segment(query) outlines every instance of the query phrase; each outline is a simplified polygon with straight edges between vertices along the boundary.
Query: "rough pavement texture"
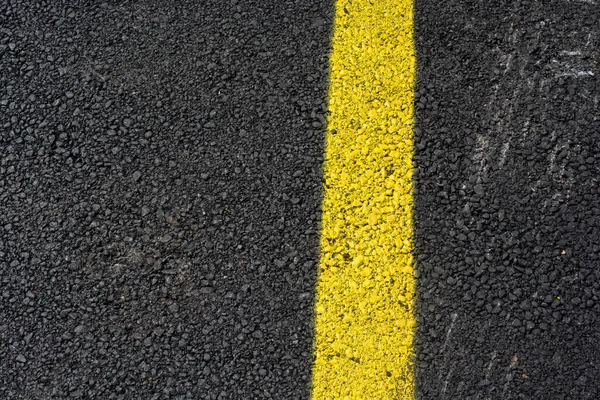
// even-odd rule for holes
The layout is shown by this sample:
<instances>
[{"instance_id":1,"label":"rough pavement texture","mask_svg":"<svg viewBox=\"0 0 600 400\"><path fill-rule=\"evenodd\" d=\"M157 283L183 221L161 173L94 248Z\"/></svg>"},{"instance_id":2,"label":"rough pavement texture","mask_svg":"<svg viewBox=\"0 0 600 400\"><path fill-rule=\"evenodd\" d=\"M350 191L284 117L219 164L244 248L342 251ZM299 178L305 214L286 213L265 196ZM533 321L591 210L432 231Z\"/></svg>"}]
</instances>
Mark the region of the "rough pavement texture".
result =
<instances>
[{"instance_id":1,"label":"rough pavement texture","mask_svg":"<svg viewBox=\"0 0 600 400\"><path fill-rule=\"evenodd\" d=\"M313 293L318 252L318 233L325 93L332 10L328 1L254 1L176 2L92 2L84 7L78 2L0 1L0 372L0 398L198 399L301 398L308 395L312 346Z\"/></svg>"},{"instance_id":2,"label":"rough pavement texture","mask_svg":"<svg viewBox=\"0 0 600 400\"><path fill-rule=\"evenodd\" d=\"M344 0L336 2L336 15L330 68L329 109L324 173L323 212L321 231L321 253L316 301L315 361L313 368L313 399L318 400L347 399L379 399L414 400L413 359L415 281L412 222L413 97L416 71L411 0L353 0L351 5Z\"/></svg>"},{"instance_id":3,"label":"rough pavement texture","mask_svg":"<svg viewBox=\"0 0 600 400\"><path fill-rule=\"evenodd\" d=\"M598 182L600 159L599 83L600 7L593 1L498 1L490 2L450 0L442 3L417 0L415 21L418 67L416 152L415 211L419 301L417 344L417 378L421 399L600 399L600 330L600 260L600 188Z\"/></svg>"},{"instance_id":4,"label":"rough pavement texture","mask_svg":"<svg viewBox=\"0 0 600 400\"><path fill-rule=\"evenodd\" d=\"M332 6L321 1L220 1L163 3L159 1L61 5L43 1L0 1L0 399L67 398L304 398L310 382L314 277L317 258L323 128ZM594 399L600 397L599 373L599 237L600 229L598 75L600 7L591 0L493 2L416 0L415 20L419 83L416 97L415 220L420 299L416 345L418 397L426 399Z\"/></svg>"}]
</instances>

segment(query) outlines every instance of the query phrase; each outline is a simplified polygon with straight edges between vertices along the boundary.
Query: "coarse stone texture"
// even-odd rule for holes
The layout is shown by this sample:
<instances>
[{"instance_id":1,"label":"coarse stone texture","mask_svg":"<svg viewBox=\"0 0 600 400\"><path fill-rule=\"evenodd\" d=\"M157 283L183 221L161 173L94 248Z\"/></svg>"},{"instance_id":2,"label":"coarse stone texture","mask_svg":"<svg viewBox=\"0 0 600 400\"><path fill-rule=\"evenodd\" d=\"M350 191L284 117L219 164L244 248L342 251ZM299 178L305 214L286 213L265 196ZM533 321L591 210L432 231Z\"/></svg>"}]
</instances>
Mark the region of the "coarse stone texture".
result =
<instances>
[{"instance_id":1,"label":"coarse stone texture","mask_svg":"<svg viewBox=\"0 0 600 400\"><path fill-rule=\"evenodd\" d=\"M328 1L223 1L58 2L40 1L0 1L0 372L0 399L83 398L120 399L296 399L308 396L313 334L313 294L318 250L324 117L333 6Z\"/></svg>"},{"instance_id":2,"label":"coarse stone texture","mask_svg":"<svg viewBox=\"0 0 600 400\"><path fill-rule=\"evenodd\" d=\"M600 93L598 61L600 44L600 8L593 1L461 1L433 2L416 0L415 17L418 72L415 143L415 226L419 300L416 338L418 399L596 399L600 397L600 330L600 268L600 188L598 182L600 167L600 126L598 107Z\"/></svg>"}]
</instances>

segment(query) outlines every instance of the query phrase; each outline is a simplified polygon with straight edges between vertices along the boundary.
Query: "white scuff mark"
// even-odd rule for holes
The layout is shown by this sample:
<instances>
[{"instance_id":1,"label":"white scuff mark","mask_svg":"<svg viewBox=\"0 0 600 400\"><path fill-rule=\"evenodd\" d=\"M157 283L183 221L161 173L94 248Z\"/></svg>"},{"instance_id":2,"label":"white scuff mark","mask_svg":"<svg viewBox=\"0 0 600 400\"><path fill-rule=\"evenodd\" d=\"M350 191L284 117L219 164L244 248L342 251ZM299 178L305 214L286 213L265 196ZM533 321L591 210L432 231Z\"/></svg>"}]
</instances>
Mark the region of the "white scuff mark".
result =
<instances>
[{"instance_id":1,"label":"white scuff mark","mask_svg":"<svg viewBox=\"0 0 600 400\"><path fill-rule=\"evenodd\" d=\"M507 143L504 143L501 149L500 155L499 166L501 167L504 165L508 151L510 146L510 142L505 142Z\"/></svg>"},{"instance_id":2,"label":"white scuff mark","mask_svg":"<svg viewBox=\"0 0 600 400\"><path fill-rule=\"evenodd\" d=\"M523 126L523 127L522 131L523 135L527 135L529 132L529 127L531 122L531 118L532 117L528 116Z\"/></svg>"},{"instance_id":3,"label":"white scuff mark","mask_svg":"<svg viewBox=\"0 0 600 400\"><path fill-rule=\"evenodd\" d=\"M506 58L505 69L504 74L508 73L510 69L512 60L514 56L513 53L509 53Z\"/></svg>"},{"instance_id":4,"label":"white scuff mark","mask_svg":"<svg viewBox=\"0 0 600 400\"><path fill-rule=\"evenodd\" d=\"M557 144L549 155L548 173L555 182L561 185L561 189L553 195L551 199L553 204L555 205L563 199L569 202L571 195L571 191L575 178L572 176L565 176L565 172L568 161L571 154L570 145L570 140L565 141L567 142ZM565 156L558 162L556 160L559 153L567 149ZM554 130L551 137L555 137L556 134Z\"/></svg>"},{"instance_id":5,"label":"white scuff mark","mask_svg":"<svg viewBox=\"0 0 600 400\"><path fill-rule=\"evenodd\" d=\"M561 78L566 76L570 76L576 78L590 78L596 75L591 71L570 71L568 72L564 72L556 75L557 78Z\"/></svg>"},{"instance_id":6,"label":"white scuff mark","mask_svg":"<svg viewBox=\"0 0 600 400\"><path fill-rule=\"evenodd\" d=\"M569 141L561 144L560 143L555 146L553 151L549 154L549 158L548 173L555 181L559 183L563 183L561 180L563 175L570 152L568 151L566 156L562 162L558 166L560 172L556 173L553 171L557 168L556 162L556 158L559 153L563 150L569 148ZM555 130L552 133L553 138L555 135Z\"/></svg>"},{"instance_id":7,"label":"white scuff mark","mask_svg":"<svg viewBox=\"0 0 600 400\"><path fill-rule=\"evenodd\" d=\"M555 78L568 77L584 78L595 77L594 71L588 70L579 69L573 65L565 62L561 62L553 58L551 61L553 65L551 68L556 72Z\"/></svg>"},{"instance_id":8,"label":"white scuff mark","mask_svg":"<svg viewBox=\"0 0 600 400\"><path fill-rule=\"evenodd\" d=\"M514 25L512 22L509 29L509 42L514 45L517 41L518 31L518 29L514 29Z\"/></svg>"},{"instance_id":9,"label":"white scuff mark","mask_svg":"<svg viewBox=\"0 0 600 400\"><path fill-rule=\"evenodd\" d=\"M581 51L577 50L573 51L569 51L563 50L564 51L560 51L559 54L561 56L580 56L582 55Z\"/></svg>"},{"instance_id":10,"label":"white scuff mark","mask_svg":"<svg viewBox=\"0 0 600 400\"><path fill-rule=\"evenodd\" d=\"M558 203L562 198L563 196L561 192L556 192L551 198L551 200L555 201L552 203L554 204Z\"/></svg>"},{"instance_id":11,"label":"white scuff mark","mask_svg":"<svg viewBox=\"0 0 600 400\"><path fill-rule=\"evenodd\" d=\"M447 346L450 336L456 320L457 318L457 313L452 313L451 316L451 322L447 331L446 335L445 340L441 348L440 353L444 352Z\"/></svg>"},{"instance_id":12,"label":"white scuff mark","mask_svg":"<svg viewBox=\"0 0 600 400\"><path fill-rule=\"evenodd\" d=\"M518 362L518 356L519 355L515 354L512 359L510 364L507 370L508 372L506 376L506 382L504 385L502 394L502 398L505 398L505 395L512 380L513 376L513 370L516 366Z\"/></svg>"},{"instance_id":13,"label":"white scuff mark","mask_svg":"<svg viewBox=\"0 0 600 400\"><path fill-rule=\"evenodd\" d=\"M476 144L473 156L474 165L475 164L479 166L477 173L477 182L479 183L482 177L487 176L487 171L488 167L486 163L486 159L488 158L488 151L490 147L490 143L488 138L481 134L476 134Z\"/></svg>"},{"instance_id":14,"label":"white scuff mark","mask_svg":"<svg viewBox=\"0 0 600 400\"><path fill-rule=\"evenodd\" d=\"M485 370L485 380L488 381L490 377L492 368L494 363L497 356L497 352L498 351L494 350L491 356L491 358ZM483 390L479 392L478 392L476 397L475 400L481 399L480 398Z\"/></svg>"},{"instance_id":15,"label":"white scuff mark","mask_svg":"<svg viewBox=\"0 0 600 400\"><path fill-rule=\"evenodd\" d=\"M596 75L591 71L570 71L566 72L560 73L555 76L556 78L567 77L571 77L584 78L593 77Z\"/></svg>"},{"instance_id":16,"label":"white scuff mark","mask_svg":"<svg viewBox=\"0 0 600 400\"><path fill-rule=\"evenodd\" d=\"M586 50L589 45L591 40L592 33L589 33L587 38L586 45L585 43L584 48L586 48Z\"/></svg>"},{"instance_id":17,"label":"white scuff mark","mask_svg":"<svg viewBox=\"0 0 600 400\"><path fill-rule=\"evenodd\" d=\"M495 103L497 99L497 95L499 90L499 85L497 84L493 86L493 93L490 100L490 101L485 105L490 106Z\"/></svg>"},{"instance_id":18,"label":"white scuff mark","mask_svg":"<svg viewBox=\"0 0 600 400\"><path fill-rule=\"evenodd\" d=\"M456 362L454 362L447 375L446 374L446 378L443 383L441 391L442 397L442 398L446 398L446 394L448 383L449 381L456 364Z\"/></svg>"},{"instance_id":19,"label":"white scuff mark","mask_svg":"<svg viewBox=\"0 0 600 400\"><path fill-rule=\"evenodd\" d=\"M573 184L573 180L571 179L569 179L567 183L568 183L567 194L566 201L567 199L567 205L569 201L571 196L571 189Z\"/></svg>"},{"instance_id":20,"label":"white scuff mark","mask_svg":"<svg viewBox=\"0 0 600 400\"><path fill-rule=\"evenodd\" d=\"M555 163L557 151L556 149L555 151L551 152L549 156L549 161L548 172L552 177L554 166L555 168Z\"/></svg>"},{"instance_id":21,"label":"white scuff mark","mask_svg":"<svg viewBox=\"0 0 600 400\"><path fill-rule=\"evenodd\" d=\"M589 4L594 5L595 5L598 3L594 0L567 0L570 2L577 2Z\"/></svg>"},{"instance_id":22,"label":"white scuff mark","mask_svg":"<svg viewBox=\"0 0 600 400\"><path fill-rule=\"evenodd\" d=\"M497 355L497 351L496 350L492 353L490 361L486 369L485 378L488 381L491 374L491 370Z\"/></svg>"}]
</instances>

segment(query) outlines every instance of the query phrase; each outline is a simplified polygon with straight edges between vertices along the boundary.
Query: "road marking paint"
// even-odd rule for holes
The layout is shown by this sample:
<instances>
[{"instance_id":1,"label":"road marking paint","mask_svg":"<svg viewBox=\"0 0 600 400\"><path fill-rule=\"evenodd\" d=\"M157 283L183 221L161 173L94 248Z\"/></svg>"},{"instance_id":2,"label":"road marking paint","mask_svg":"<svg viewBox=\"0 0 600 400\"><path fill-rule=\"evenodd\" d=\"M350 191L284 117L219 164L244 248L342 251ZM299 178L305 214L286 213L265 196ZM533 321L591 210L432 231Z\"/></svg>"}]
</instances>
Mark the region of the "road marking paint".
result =
<instances>
[{"instance_id":1,"label":"road marking paint","mask_svg":"<svg viewBox=\"0 0 600 400\"><path fill-rule=\"evenodd\" d=\"M324 170L325 185L324 190L319 278L316 296L316 323L312 397L316 399L410 399L414 397L413 357L415 283L412 252L413 248L412 204L413 104L416 64L413 36L413 5L411 0L337 0L331 61L328 129Z\"/></svg>"}]
</instances>

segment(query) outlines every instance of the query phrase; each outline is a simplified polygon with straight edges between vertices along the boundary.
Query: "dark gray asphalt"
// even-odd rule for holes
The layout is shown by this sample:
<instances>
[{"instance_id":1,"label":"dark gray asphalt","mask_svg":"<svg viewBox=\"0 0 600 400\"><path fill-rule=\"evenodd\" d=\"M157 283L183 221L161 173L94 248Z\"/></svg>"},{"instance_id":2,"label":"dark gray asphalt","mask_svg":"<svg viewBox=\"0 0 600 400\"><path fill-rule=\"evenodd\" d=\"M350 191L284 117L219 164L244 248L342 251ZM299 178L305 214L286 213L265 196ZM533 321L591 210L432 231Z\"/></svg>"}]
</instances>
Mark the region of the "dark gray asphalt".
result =
<instances>
[{"instance_id":1,"label":"dark gray asphalt","mask_svg":"<svg viewBox=\"0 0 600 400\"><path fill-rule=\"evenodd\" d=\"M0 0L0 399L295 399L308 398L312 347L312 312L317 258L328 55L333 9L331 2L307 1L105 2L21 2ZM600 299L600 131L599 110L600 7L595 0L417 2L415 19L418 65L415 198L416 256L418 272L417 390L419 399L600 399Z\"/></svg>"},{"instance_id":2,"label":"dark gray asphalt","mask_svg":"<svg viewBox=\"0 0 600 400\"><path fill-rule=\"evenodd\" d=\"M600 6L594 1L454 1L434 2L417 0L415 21L418 62L417 124L415 161L420 173L416 179L415 212L419 300L417 347L417 371L419 399L600 399L600 267L600 117L599 108Z\"/></svg>"},{"instance_id":3,"label":"dark gray asphalt","mask_svg":"<svg viewBox=\"0 0 600 400\"><path fill-rule=\"evenodd\" d=\"M296 399L308 396L312 347L312 303L317 258L324 110L332 11L331 3L319 1L212 1L152 2L0 1L0 399L84 398L89 399Z\"/></svg>"}]
</instances>

